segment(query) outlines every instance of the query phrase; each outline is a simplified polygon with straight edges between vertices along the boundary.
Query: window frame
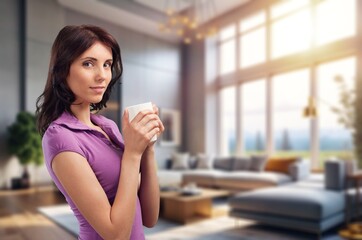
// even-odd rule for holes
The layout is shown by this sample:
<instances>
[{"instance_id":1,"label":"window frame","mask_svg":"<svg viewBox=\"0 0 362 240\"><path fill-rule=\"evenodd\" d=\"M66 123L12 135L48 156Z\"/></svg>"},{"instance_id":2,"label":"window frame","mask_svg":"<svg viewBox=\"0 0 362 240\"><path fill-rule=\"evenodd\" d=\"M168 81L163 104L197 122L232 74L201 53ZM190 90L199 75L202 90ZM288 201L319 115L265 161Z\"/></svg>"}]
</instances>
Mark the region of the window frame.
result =
<instances>
[{"instance_id":1,"label":"window frame","mask_svg":"<svg viewBox=\"0 0 362 240\"><path fill-rule=\"evenodd\" d=\"M265 150L267 155L273 155L274 151L273 134L273 114L272 107L273 105L272 76L300 69L307 68L310 70L310 96L316 96L317 80L316 71L318 65L354 56L357 60L357 64L362 62L362 55L359 53L362 49L359 45L358 30L354 36L344 39L317 46L313 37L311 40L311 48L308 50L288 55L275 59L271 59L271 40L270 36L272 23L276 20L284 17L306 8L311 8L312 16L312 25L315 25L316 17L316 8L319 1L311 1L308 5L277 18L271 20L270 11L270 6L280 1L275 1L261 7L252 12L246 13L246 10L238 19L234 21L237 25L237 33L235 37L237 54L235 71L226 75L222 75L218 74L216 78L216 92L223 88L234 84L239 90L243 83L263 78L266 79L266 135ZM264 10L266 11L266 19L265 23L266 33L266 62L245 68L241 68L239 63L240 36L239 25L242 18L246 18ZM317 158L319 154L319 138L318 134L319 126L318 120L314 119L310 119L310 137L311 141L310 148L310 154L312 162L312 166L319 167L319 162ZM241 116L240 92L238 89L236 98L237 104L236 114L237 134L237 155L243 155L244 151L242 145L242 127ZM356 15L356 29L362 29L362 24L357 20L361 18L359 11ZM362 4L356 1L357 10ZM220 41L216 41L217 49L220 45ZM219 118L220 109L217 109ZM252 31L250 29L244 32ZM218 128L216 132L221 131Z\"/></svg>"}]
</instances>

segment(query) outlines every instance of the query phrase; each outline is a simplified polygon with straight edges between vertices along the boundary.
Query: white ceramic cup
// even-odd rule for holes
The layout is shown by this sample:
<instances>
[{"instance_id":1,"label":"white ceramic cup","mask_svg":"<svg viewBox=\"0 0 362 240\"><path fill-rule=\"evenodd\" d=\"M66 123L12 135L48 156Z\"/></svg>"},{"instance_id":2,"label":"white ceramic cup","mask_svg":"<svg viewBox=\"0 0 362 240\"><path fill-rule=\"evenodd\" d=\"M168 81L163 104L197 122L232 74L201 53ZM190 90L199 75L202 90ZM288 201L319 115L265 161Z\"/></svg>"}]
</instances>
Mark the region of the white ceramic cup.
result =
<instances>
[{"instance_id":1,"label":"white ceramic cup","mask_svg":"<svg viewBox=\"0 0 362 240\"><path fill-rule=\"evenodd\" d=\"M134 105L127 107L129 114L129 121L132 121L135 116L141 111L145 110L149 110L153 111L153 107L151 102L147 102L145 103ZM151 140L151 142L153 142L157 140L157 135L154 135Z\"/></svg>"}]
</instances>

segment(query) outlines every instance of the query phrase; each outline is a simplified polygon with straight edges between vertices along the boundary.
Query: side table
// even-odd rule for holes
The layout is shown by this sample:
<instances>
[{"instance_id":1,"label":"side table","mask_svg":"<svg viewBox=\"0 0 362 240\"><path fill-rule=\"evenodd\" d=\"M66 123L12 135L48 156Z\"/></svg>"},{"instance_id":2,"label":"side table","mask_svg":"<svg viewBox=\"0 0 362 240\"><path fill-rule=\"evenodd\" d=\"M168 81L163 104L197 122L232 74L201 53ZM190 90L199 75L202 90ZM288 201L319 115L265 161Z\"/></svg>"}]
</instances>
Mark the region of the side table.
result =
<instances>
[{"instance_id":1,"label":"side table","mask_svg":"<svg viewBox=\"0 0 362 240\"><path fill-rule=\"evenodd\" d=\"M352 203L350 203L349 198L347 192L346 195L346 221L347 227L339 232L339 235L344 238L349 239L358 240L362 239L362 222L358 222L350 223L351 215L350 217L351 214L353 219L354 212L356 212L357 216L357 220L360 216L360 206L361 202L360 189L362 185L362 171L357 171L352 174L348 175L346 180L347 182L347 187L351 182L355 188L356 192L354 203L352 198ZM346 191L348 191L348 188L346 188ZM353 212L354 208L356 208L355 211L354 211Z\"/></svg>"}]
</instances>

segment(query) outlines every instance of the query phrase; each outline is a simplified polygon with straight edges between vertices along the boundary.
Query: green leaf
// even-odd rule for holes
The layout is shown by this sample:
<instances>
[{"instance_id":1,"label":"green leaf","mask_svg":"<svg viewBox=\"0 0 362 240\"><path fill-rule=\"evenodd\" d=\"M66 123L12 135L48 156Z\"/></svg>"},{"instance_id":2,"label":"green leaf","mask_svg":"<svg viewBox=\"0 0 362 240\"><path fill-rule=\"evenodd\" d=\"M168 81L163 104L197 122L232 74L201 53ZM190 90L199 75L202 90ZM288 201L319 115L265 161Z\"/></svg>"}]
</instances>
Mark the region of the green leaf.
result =
<instances>
[{"instance_id":1,"label":"green leaf","mask_svg":"<svg viewBox=\"0 0 362 240\"><path fill-rule=\"evenodd\" d=\"M22 165L26 165L32 163L36 164L38 166L43 163L43 158L41 141L41 137L36 128L36 120L35 115L28 112L19 112L16 117L16 121L11 125L7 129L7 142L8 148L10 153L16 155Z\"/></svg>"}]
</instances>

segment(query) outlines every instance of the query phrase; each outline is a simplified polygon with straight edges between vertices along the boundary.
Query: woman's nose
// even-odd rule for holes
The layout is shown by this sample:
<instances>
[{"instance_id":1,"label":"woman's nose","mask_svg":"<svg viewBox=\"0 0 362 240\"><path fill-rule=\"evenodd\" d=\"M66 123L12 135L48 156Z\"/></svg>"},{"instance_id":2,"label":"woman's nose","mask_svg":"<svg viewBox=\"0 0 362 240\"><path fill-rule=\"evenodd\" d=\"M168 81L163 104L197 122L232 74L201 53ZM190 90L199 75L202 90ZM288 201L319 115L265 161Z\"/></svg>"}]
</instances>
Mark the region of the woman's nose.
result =
<instances>
[{"instance_id":1,"label":"woman's nose","mask_svg":"<svg viewBox=\"0 0 362 240\"><path fill-rule=\"evenodd\" d=\"M107 75L106 71L103 67L99 67L97 71L96 80L99 81L103 81L105 80Z\"/></svg>"}]
</instances>

